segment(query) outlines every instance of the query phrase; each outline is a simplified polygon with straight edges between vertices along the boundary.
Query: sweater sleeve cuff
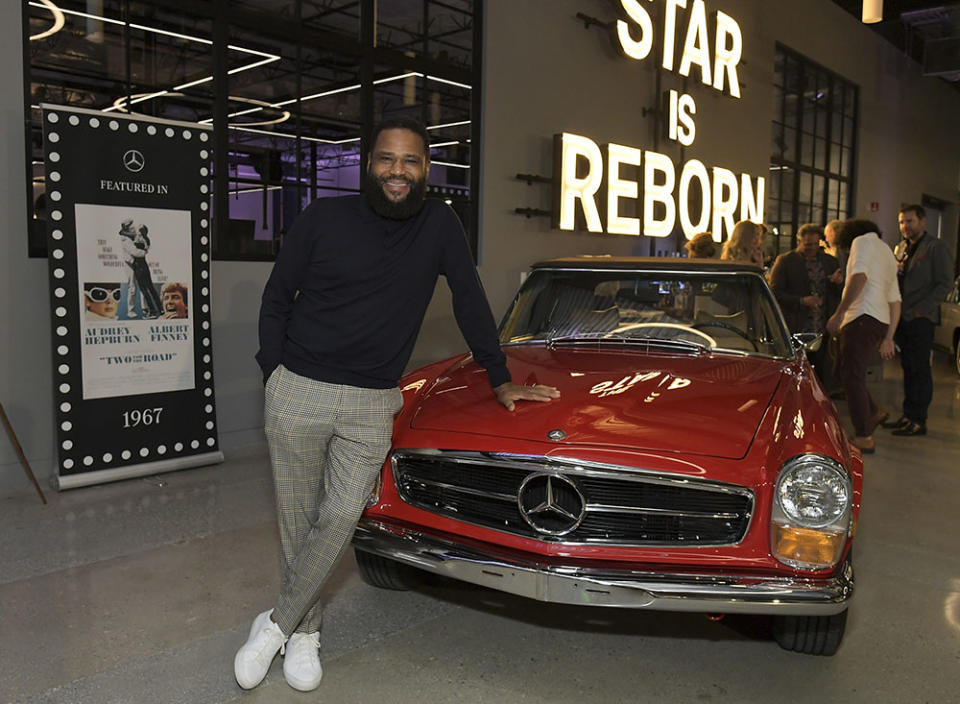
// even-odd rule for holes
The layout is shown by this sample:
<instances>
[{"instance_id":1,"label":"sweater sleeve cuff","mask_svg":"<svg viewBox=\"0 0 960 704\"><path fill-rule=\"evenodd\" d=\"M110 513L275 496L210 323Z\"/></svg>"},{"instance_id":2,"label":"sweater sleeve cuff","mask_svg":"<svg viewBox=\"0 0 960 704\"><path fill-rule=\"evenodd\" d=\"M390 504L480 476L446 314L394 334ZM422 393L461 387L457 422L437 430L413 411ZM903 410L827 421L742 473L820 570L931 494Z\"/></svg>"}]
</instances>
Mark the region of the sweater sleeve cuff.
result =
<instances>
[{"instance_id":1,"label":"sweater sleeve cuff","mask_svg":"<svg viewBox=\"0 0 960 704\"><path fill-rule=\"evenodd\" d=\"M492 389L512 380L511 374L505 364L500 364L487 369L488 378Z\"/></svg>"},{"instance_id":2,"label":"sweater sleeve cuff","mask_svg":"<svg viewBox=\"0 0 960 704\"><path fill-rule=\"evenodd\" d=\"M262 371L263 384L265 385L272 374L280 364L281 362L272 358L266 360L260 353L256 357L258 363Z\"/></svg>"}]
</instances>

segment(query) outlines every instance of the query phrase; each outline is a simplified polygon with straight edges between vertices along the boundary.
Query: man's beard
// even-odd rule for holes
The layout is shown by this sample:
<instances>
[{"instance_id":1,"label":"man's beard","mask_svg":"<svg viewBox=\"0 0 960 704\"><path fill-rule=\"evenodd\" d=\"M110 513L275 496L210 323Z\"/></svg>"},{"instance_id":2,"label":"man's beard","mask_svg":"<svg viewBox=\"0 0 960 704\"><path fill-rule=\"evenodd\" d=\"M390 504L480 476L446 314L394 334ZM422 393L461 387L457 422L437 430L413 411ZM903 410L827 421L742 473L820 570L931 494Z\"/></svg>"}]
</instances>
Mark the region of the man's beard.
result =
<instances>
[{"instance_id":1,"label":"man's beard","mask_svg":"<svg viewBox=\"0 0 960 704\"><path fill-rule=\"evenodd\" d=\"M365 174L364 192L371 208L379 215L386 218L397 220L408 219L418 214L422 208L426 189L425 179L414 180L403 178L409 185L409 191L404 199L396 202L389 199L384 192L384 184L389 180L397 180L397 177L386 176L378 179L369 169Z\"/></svg>"}]
</instances>

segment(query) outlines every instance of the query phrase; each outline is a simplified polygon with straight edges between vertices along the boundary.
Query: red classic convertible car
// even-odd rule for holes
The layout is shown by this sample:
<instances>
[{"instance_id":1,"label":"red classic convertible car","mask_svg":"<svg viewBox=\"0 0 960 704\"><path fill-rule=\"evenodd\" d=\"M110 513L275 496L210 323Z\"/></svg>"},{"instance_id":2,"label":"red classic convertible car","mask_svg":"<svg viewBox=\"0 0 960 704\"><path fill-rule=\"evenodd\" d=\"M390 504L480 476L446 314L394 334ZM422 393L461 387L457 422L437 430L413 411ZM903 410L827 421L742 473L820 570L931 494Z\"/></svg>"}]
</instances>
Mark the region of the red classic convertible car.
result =
<instances>
[{"instance_id":1,"label":"red classic convertible car","mask_svg":"<svg viewBox=\"0 0 960 704\"><path fill-rule=\"evenodd\" d=\"M557 386L563 396L548 403L519 403L512 413L495 402L484 370L465 354L412 371L401 382L405 403L396 420L393 445L377 489L353 540L361 573L369 583L386 588L407 588L419 569L539 600L577 605L770 615L775 638L783 648L813 654L833 655L841 643L854 581L849 551L860 507L863 458L848 441L836 411L807 363L804 346L815 341L791 336L759 268L708 259L579 257L536 263L500 326L501 342L515 383Z\"/></svg>"}]
</instances>

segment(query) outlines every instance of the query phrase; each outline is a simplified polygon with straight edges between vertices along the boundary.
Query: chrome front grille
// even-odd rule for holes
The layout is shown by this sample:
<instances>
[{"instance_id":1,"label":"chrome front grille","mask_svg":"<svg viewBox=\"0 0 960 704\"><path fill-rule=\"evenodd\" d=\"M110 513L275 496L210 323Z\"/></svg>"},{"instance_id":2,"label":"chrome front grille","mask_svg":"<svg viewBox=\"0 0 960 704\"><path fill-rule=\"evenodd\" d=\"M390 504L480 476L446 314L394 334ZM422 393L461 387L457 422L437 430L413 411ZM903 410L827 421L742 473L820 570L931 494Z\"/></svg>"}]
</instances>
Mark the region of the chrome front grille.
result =
<instances>
[{"instance_id":1,"label":"chrome front grille","mask_svg":"<svg viewBox=\"0 0 960 704\"><path fill-rule=\"evenodd\" d=\"M403 501L439 515L525 537L561 542L637 546L698 546L735 544L744 538L753 510L753 493L744 487L598 464L548 458L463 452L404 450L392 454L393 478Z\"/></svg>"}]
</instances>

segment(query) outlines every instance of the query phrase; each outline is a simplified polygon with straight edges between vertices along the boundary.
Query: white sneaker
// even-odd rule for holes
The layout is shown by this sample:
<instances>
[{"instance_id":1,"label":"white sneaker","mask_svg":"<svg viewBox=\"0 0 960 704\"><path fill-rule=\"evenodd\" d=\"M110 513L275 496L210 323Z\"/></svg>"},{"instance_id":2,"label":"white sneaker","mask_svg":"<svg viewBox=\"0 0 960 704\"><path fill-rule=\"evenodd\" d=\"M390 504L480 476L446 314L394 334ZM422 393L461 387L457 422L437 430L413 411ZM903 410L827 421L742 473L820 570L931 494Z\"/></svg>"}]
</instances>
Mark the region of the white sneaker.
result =
<instances>
[{"instance_id":1,"label":"white sneaker","mask_svg":"<svg viewBox=\"0 0 960 704\"><path fill-rule=\"evenodd\" d=\"M248 639L236 654L234 664L236 681L243 689L250 689L258 685L264 679L277 652L283 653L285 643L287 639L277 624L270 619L272 610L259 614L253 622Z\"/></svg>"},{"instance_id":2,"label":"white sneaker","mask_svg":"<svg viewBox=\"0 0 960 704\"><path fill-rule=\"evenodd\" d=\"M322 668L319 658L318 652L320 645L318 632L308 634L296 633L290 636L287 646L283 666L285 681L293 688L300 691L312 691L319 686L322 676Z\"/></svg>"}]
</instances>

